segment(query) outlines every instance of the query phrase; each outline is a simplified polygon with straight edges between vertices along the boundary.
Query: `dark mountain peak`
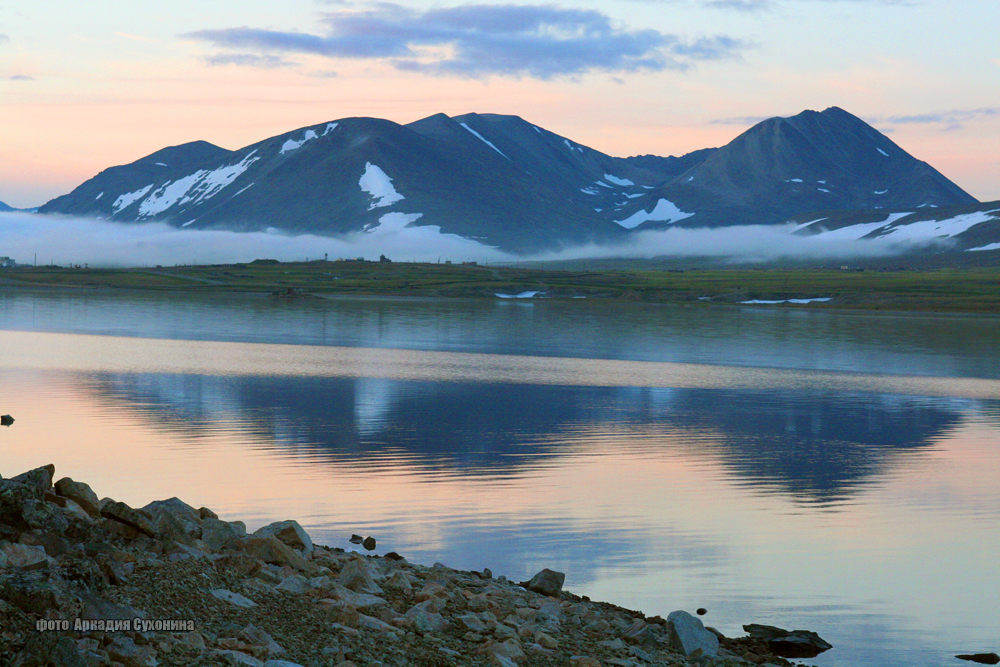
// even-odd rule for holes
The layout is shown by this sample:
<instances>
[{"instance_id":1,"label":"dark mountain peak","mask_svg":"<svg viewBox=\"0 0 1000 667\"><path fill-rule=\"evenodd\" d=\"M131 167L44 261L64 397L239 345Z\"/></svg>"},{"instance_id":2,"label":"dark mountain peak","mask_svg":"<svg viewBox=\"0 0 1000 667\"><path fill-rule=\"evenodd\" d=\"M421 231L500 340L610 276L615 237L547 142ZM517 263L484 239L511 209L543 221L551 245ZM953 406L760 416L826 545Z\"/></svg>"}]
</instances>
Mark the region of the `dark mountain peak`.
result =
<instances>
[{"instance_id":1,"label":"dark mountain peak","mask_svg":"<svg viewBox=\"0 0 1000 667\"><path fill-rule=\"evenodd\" d=\"M1 201L0 202L0 212L9 212L15 210L14 208L8 205Z\"/></svg>"},{"instance_id":2,"label":"dark mountain peak","mask_svg":"<svg viewBox=\"0 0 1000 667\"><path fill-rule=\"evenodd\" d=\"M136 161L131 164L154 163L160 163L170 166L219 159L223 159L233 152L202 140L199 140L161 149Z\"/></svg>"}]
</instances>

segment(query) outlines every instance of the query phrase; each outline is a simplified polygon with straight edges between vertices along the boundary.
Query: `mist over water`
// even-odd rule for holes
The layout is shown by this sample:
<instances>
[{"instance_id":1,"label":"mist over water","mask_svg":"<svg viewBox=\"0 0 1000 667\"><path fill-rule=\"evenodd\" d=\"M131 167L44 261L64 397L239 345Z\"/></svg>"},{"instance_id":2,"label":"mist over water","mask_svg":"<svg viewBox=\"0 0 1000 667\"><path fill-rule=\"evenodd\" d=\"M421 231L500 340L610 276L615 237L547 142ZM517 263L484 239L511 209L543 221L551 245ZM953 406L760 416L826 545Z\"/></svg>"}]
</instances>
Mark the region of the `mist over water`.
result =
<instances>
[{"instance_id":1,"label":"mist over water","mask_svg":"<svg viewBox=\"0 0 1000 667\"><path fill-rule=\"evenodd\" d=\"M334 237L307 234L291 235L276 231L248 232L179 229L161 222L139 223L119 223L89 218L0 212L0 253L22 264L38 263L100 267L121 267L154 265L245 263L261 257L295 262L308 259L354 257L377 258L381 253L397 261L435 262L439 260L493 262L521 260L557 260L591 258L648 258L665 256L730 258L737 263L783 259L818 259L884 257L914 249L914 245L882 240L834 240L792 234L793 226L738 226L708 229L675 228L637 232L622 244L577 246L531 255L516 255L452 234L442 233L438 226L384 224L369 231Z\"/></svg>"}]
</instances>

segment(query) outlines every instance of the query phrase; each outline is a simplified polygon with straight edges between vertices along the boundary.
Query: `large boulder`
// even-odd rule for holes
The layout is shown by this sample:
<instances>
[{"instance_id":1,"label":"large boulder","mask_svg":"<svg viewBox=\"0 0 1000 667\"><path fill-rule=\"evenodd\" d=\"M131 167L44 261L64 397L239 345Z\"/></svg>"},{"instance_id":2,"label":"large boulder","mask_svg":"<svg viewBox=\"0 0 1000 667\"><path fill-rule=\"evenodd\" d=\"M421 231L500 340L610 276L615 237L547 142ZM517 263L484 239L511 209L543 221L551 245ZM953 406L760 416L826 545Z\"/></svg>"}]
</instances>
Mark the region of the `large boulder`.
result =
<instances>
[{"instance_id":1,"label":"large boulder","mask_svg":"<svg viewBox=\"0 0 1000 667\"><path fill-rule=\"evenodd\" d=\"M36 488L43 494L51 490L55 469L53 463L48 465L25 472L13 477L10 481L23 484L34 489Z\"/></svg>"},{"instance_id":2,"label":"large boulder","mask_svg":"<svg viewBox=\"0 0 1000 667\"><path fill-rule=\"evenodd\" d=\"M143 514L122 502L115 501L111 501L103 504L100 511L102 516L113 521L124 524L146 535L154 538L158 536L156 529L148 518Z\"/></svg>"},{"instance_id":3,"label":"large boulder","mask_svg":"<svg viewBox=\"0 0 1000 667\"><path fill-rule=\"evenodd\" d=\"M384 592L375 582L364 559L358 558L347 563L342 569L338 579L338 583L347 588L356 592L375 595L379 595Z\"/></svg>"},{"instance_id":4,"label":"large boulder","mask_svg":"<svg viewBox=\"0 0 1000 667\"><path fill-rule=\"evenodd\" d=\"M44 492L36 486L26 485L10 479L2 479L0 483L0 522L18 529L23 530L27 528L23 514L24 505L29 500L43 501Z\"/></svg>"},{"instance_id":5,"label":"large boulder","mask_svg":"<svg viewBox=\"0 0 1000 667\"><path fill-rule=\"evenodd\" d=\"M291 520L285 520L266 525L253 533L256 536L263 537L273 535L285 544L293 548L307 553L311 553L313 549L313 543L310 537L297 521Z\"/></svg>"},{"instance_id":6,"label":"large boulder","mask_svg":"<svg viewBox=\"0 0 1000 667\"><path fill-rule=\"evenodd\" d=\"M85 483L75 481L68 477L64 477L55 483L55 492L60 496L68 498L72 500L87 512L91 516L96 517L100 515L99 503L99 499L90 486Z\"/></svg>"},{"instance_id":7,"label":"large boulder","mask_svg":"<svg viewBox=\"0 0 1000 667\"><path fill-rule=\"evenodd\" d=\"M224 520L209 518L202 519L201 528L201 539L214 551L220 551L227 547L230 547L239 542L242 536L237 528Z\"/></svg>"},{"instance_id":8,"label":"large boulder","mask_svg":"<svg viewBox=\"0 0 1000 667\"><path fill-rule=\"evenodd\" d=\"M307 561L296 551L287 546L272 535L267 537L253 536L245 537L239 543L247 554L267 563L291 567L310 574L315 574L318 569L314 564Z\"/></svg>"},{"instance_id":9,"label":"large boulder","mask_svg":"<svg viewBox=\"0 0 1000 667\"><path fill-rule=\"evenodd\" d=\"M668 637L671 645L688 656L699 656L716 657L719 649L719 640L714 634L706 629L701 620L685 611L679 610L668 614Z\"/></svg>"},{"instance_id":10,"label":"large boulder","mask_svg":"<svg viewBox=\"0 0 1000 667\"><path fill-rule=\"evenodd\" d=\"M789 631L778 627L756 624L743 625L744 630L749 633L751 637L767 642L769 649L777 655L788 658L811 658L831 648L831 645L814 632L802 630L795 630Z\"/></svg>"},{"instance_id":11,"label":"large boulder","mask_svg":"<svg viewBox=\"0 0 1000 667\"><path fill-rule=\"evenodd\" d=\"M536 574L529 582L522 584L529 590L543 595L557 597L562 590L565 579L565 574L546 568Z\"/></svg>"}]
</instances>

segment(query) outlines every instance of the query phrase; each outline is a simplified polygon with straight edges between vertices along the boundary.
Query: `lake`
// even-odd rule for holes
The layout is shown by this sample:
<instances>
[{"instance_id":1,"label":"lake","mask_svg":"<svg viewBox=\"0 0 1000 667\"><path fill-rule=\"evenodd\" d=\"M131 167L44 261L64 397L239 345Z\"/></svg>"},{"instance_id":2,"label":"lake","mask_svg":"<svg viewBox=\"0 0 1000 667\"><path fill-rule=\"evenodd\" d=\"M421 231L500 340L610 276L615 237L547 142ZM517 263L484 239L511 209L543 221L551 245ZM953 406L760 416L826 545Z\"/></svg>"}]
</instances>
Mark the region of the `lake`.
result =
<instances>
[{"instance_id":1,"label":"lake","mask_svg":"<svg viewBox=\"0 0 1000 667\"><path fill-rule=\"evenodd\" d=\"M653 615L706 606L705 622L734 637L750 622L815 630L836 648L809 662L818 665L956 665L953 654L1000 649L1000 318L838 312L790 307L668 306L590 301L378 299L282 300L249 296L189 296L0 290L0 410L18 421L0 433L0 475L11 475L51 462L62 475L88 482L97 493L138 506L173 495L255 528L275 520L296 518L319 543L348 548L351 533L375 536L380 554L394 549L414 562L483 569L521 581L546 566L566 573L566 589Z\"/></svg>"}]
</instances>

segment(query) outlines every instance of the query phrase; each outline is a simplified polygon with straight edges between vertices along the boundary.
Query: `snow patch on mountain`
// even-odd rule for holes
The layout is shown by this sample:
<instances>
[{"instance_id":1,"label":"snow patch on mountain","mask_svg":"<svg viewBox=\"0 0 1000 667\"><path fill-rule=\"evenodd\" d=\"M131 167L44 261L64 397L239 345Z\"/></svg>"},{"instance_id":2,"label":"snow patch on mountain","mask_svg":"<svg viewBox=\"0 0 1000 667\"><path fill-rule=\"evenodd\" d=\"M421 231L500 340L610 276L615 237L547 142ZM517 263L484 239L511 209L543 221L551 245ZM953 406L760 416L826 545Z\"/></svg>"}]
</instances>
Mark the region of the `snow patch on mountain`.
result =
<instances>
[{"instance_id":1,"label":"snow patch on mountain","mask_svg":"<svg viewBox=\"0 0 1000 667\"><path fill-rule=\"evenodd\" d=\"M819 233L815 236L824 240L857 240L877 230L884 228L898 220L912 214L909 212L891 213L885 220L868 223L861 223Z\"/></svg>"},{"instance_id":2,"label":"snow patch on mountain","mask_svg":"<svg viewBox=\"0 0 1000 667\"><path fill-rule=\"evenodd\" d=\"M937 238L946 238L958 235L977 225L994 219L994 214L1000 212L999 208L998 210L986 212L981 211L965 214L942 220L926 220L898 226L882 234L882 238L888 238L895 241L914 241L918 242L931 240Z\"/></svg>"},{"instance_id":3,"label":"snow patch on mountain","mask_svg":"<svg viewBox=\"0 0 1000 667\"><path fill-rule=\"evenodd\" d=\"M966 251L983 251L996 250L1000 249L1000 243L994 243L983 246L969 249Z\"/></svg>"},{"instance_id":4,"label":"snow patch on mountain","mask_svg":"<svg viewBox=\"0 0 1000 667\"><path fill-rule=\"evenodd\" d=\"M659 199L653 210L649 212L642 210L638 211L626 219L615 222L623 227L630 229L634 228L646 221L660 221L675 222L693 216L695 213L688 213L681 210L674 204L666 199Z\"/></svg>"},{"instance_id":5,"label":"snow patch on mountain","mask_svg":"<svg viewBox=\"0 0 1000 667\"><path fill-rule=\"evenodd\" d=\"M363 191L369 194L373 199L367 210L372 210L376 208L389 206L405 198L396 191L392 184L392 179L379 167L370 163L366 163L365 171L359 180L359 185Z\"/></svg>"},{"instance_id":6,"label":"snow patch on mountain","mask_svg":"<svg viewBox=\"0 0 1000 667\"><path fill-rule=\"evenodd\" d=\"M600 193L592 188L581 188L580 191L585 194L592 195L597 195Z\"/></svg>"},{"instance_id":7,"label":"snow patch on mountain","mask_svg":"<svg viewBox=\"0 0 1000 667\"><path fill-rule=\"evenodd\" d=\"M104 193L102 190L95 198L95 200L100 200Z\"/></svg>"},{"instance_id":8,"label":"snow patch on mountain","mask_svg":"<svg viewBox=\"0 0 1000 667\"><path fill-rule=\"evenodd\" d=\"M320 138L314 130L310 129L304 133L303 139L297 141L292 139L285 141L281 147L280 154L282 154L299 148L310 140Z\"/></svg>"},{"instance_id":9,"label":"snow patch on mountain","mask_svg":"<svg viewBox=\"0 0 1000 667\"><path fill-rule=\"evenodd\" d=\"M129 206L137 200L145 196L154 185L150 184L136 191L120 195L115 201L112 207L115 213Z\"/></svg>"},{"instance_id":10,"label":"snow patch on mountain","mask_svg":"<svg viewBox=\"0 0 1000 667\"><path fill-rule=\"evenodd\" d=\"M393 212L380 216L378 225L365 231L370 234L382 235L401 232L406 226L422 217L423 213L416 213L410 214L397 212Z\"/></svg>"},{"instance_id":11,"label":"snow patch on mountain","mask_svg":"<svg viewBox=\"0 0 1000 667\"><path fill-rule=\"evenodd\" d=\"M882 195L887 193L888 192L888 188L884 190L878 191L874 191L874 194L878 195Z\"/></svg>"},{"instance_id":12,"label":"snow patch on mountain","mask_svg":"<svg viewBox=\"0 0 1000 667\"><path fill-rule=\"evenodd\" d=\"M623 186L630 186L635 185L633 181L626 179L622 179L610 174L605 173L603 178L607 181L616 185Z\"/></svg>"},{"instance_id":13,"label":"snow patch on mountain","mask_svg":"<svg viewBox=\"0 0 1000 667\"><path fill-rule=\"evenodd\" d=\"M181 205L191 202L200 202L212 197L230 184L261 157L254 157L255 149L237 163L211 170L202 170L172 182L165 183L139 205L139 216L148 217L160 213L176 205Z\"/></svg>"},{"instance_id":14,"label":"snow patch on mountain","mask_svg":"<svg viewBox=\"0 0 1000 667\"><path fill-rule=\"evenodd\" d=\"M493 143L486 139L479 133L467 125L466 123L462 122L461 125L463 127L486 144L490 147L495 151L507 159L510 160L505 154L496 147Z\"/></svg>"},{"instance_id":15,"label":"snow patch on mountain","mask_svg":"<svg viewBox=\"0 0 1000 667\"><path fill-rule=\"evenodd\" d=\"M885 151L878 147L876 147L876 150L884 156L886 157L890 157L889 156Z\"/></svg>"}]
</instances>

